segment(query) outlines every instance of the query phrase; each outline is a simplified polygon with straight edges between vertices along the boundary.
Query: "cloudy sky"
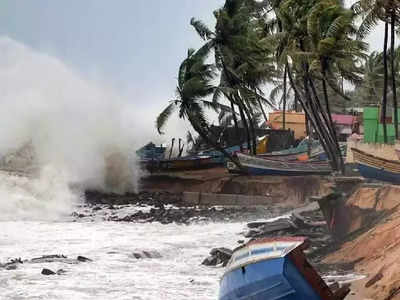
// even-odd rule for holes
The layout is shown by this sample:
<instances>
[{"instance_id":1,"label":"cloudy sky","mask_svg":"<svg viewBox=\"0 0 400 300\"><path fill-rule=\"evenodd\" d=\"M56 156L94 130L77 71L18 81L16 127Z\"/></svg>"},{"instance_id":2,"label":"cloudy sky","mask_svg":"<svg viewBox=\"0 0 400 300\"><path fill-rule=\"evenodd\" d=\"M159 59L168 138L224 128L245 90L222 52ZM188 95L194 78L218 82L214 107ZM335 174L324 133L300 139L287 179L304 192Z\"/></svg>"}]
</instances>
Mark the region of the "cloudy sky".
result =
<instances>
[{"instance_id":1,"label":"cloudy sky","mask_svg":"<svg viewBox=\"0 0 400 300\"><path fill-rule=\"evenodd\" d=\"M28 1L24 0L2 0L0 4L0 35L5 35L38 51L56 57L73 69L88 78L106 82L134 104L135 109L150 112L143 115L153 123L156 113L160 111L168 99L173 95L177 68L189 47L198 47L201 42L189 24L192 15L212 25L213 19L212 11L223 4L224 0L120 0L116 1L102 0L71 0L65 1L43 0ZM370 38L372 49L380 48L382 33L381 28Z\"/></svg>"}]
</instances>

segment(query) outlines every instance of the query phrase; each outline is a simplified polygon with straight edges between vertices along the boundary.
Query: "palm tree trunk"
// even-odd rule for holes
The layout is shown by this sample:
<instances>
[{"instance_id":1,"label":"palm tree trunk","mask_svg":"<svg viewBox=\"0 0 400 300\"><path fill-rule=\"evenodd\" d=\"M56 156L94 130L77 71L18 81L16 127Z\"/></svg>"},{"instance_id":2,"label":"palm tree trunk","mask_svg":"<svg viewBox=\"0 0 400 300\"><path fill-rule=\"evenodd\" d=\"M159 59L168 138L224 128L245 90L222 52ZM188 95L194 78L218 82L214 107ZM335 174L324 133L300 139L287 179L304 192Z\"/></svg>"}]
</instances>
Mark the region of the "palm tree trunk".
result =
<instances>
[{"instance_id":1,"label":"palm tree trunk","mask_svg":"<svg viewBox=\"0 0 400 300\"><path fill-rule=\"evenodd\" d=\"M398 124L398 111L397 113L398 108L397 101L396 80L395 59L395 27L396 17L394 8L393 7L391 14L391 69L392 83L393 103L394 117L395 137L397 141L399 139Z\"/></svg>"},{"instance_id":2,"label":"palm tree trunk","mask_svg":"<svg viewBox=\"0 0 400 300\"><path fill-rule=\"evenodd\" d=\"M305 113L309 122L310 122L317 133L321 144L326 152L328 156L330 164L333 170L336 171L338 170L337 162L332 154L330 146L328 144L326 133L319 117L319 113L315 109L311 102L310 95L306 78L303 78L304 82L304 86L306 94L303 101L302 94L296 86L292 75L289 67L287 64L288 70L288 77L292 86Z\"/></svg>"},{"instance_id":3,"label":"palm tree trunk","mask_svg":"<svg viewBox=\"0 0 400 300\"><path fill-rule=\"evenodd\" d=\"M265 111L259 98L257 98L257 101L258 103L264 118L264 119L267 124L268 120L268 119Z\"/></svg>"},{"instance_id":4,"label":"palm tree trunk","mask_svg":"<svg viewBox=\"0 0 400 300\"><path fill-rule=\"evenodd\" d=\"M251 113L246 105L246 103L242 103L243 105L243 109L248 119L250 132L251 134L251 153L254 155L256 155L256 151L257 145L255 128L252 114Z\"/></svg>"},{"instance_id":5,"label":"palm tree trunk","mask_svg":"<svg viewBox=\"0 0 400 300\"><path fill-rule=\"evenodd\" d=\"M383 97L381 111L381 118L383 126L384 141L385 145L388 141L387 131L386 120L387 100L388 80L388 69L387 58L388 36L388 25L389 25L387 20L385 20L385 25L384 46L383 54L384 64L384 78Z\"/></svg>"},{"instance_id":6,"label":"palm tree trunk","mask_svg":"<svg viewBox=\"0 0 400 300\"><path fill-rule=\"evenodd\" d=\"M172 154L174 146L175 138L172 138L171 147L169 155L169 159L171 159Z\"/></svg>"},{"instance_id":7,"label":"palm tree trunk","mask_svg":"<svg viewBox=\"0 0 400 300\"><path fill-rule=\"evenodd\" d=\"M326 145L324 148L333 165L334 165L337 171L340 167L339 159L338 157L339 155L337 151L338 147L334 137L336 136L333 126L330 125L329 118L325 115L328 115L322 107L320 100L312 80L307 74L308 79L309 79L311 90L313 93L315 100L312 104L314 109L314 113L316 114L316 119L318 123L321 134L320 140L322 145L322 141L324 140Z\"/></svg>"},{"instance_id":8,"label":"palm tree trunk","mask_svg":"<svg viewBox=\"0 0 400 300\"><path fill-rule=\"evenodd\" d=\"M308 138L307 145L307 154L310 158L312 150L311 147L311 142L310 127L310 123L307 112L306 114L305 112L305 120L306 134Z\"/></svg>"},{"instance_id":9,"label":"palm tree trunk","mask_svg":"<svg viewBox=\"0 0 400 300\"><path fill-rule=\"evenodd\" d=\"M234 102L231 100L230 100L232 115L234 123L236 136L237 141L239 142L240 152L243 152L243 147L240 133L238 125L238 122L234 105Z\"/></svg>"},{"instance_id":10,"label":"palm tree trunk","mask_svg":"<svg viewBox=\"0 0 400 300\"><path fill-rule=\"evenodd\" d=\"M249 127L244 113L242 107L242 105L237 102L239 111L241 118L243 126L245 130L247 143L248 150L251 151L251 141Z\"/></svg>"},{"instance_id":11,"label":"palm tree trunk","mask_svg":"<svg viewBox=\"0 0 400 300\"><path fill-rule=\"evenodd\" d=\"M246 101L247 106L246 107L247 111L248 110L250 117L250 124L252 132L253 140L253 154L256 155L257 153L257 137L255 120L254 111L249 101Z\"/></svg>"},{"instance_id":12,"label":"palm tree trunk","mask_svg":"<svg viewBox=\"0 0 400 300\"><path fill-rule=\"evenodd\" d=\"M343 157L337 137L336 130L335 130L332 118L329 99L325 77L326 73L324 67L322 67L323 78L322 80L324 97L325 99L326 110L329 118L329 125L331 129L331 134L333 135L334 141L339 158L339 160L340 168L343 174L345 174L345 169Z\"/></svg>"},{"instance_id":13,"label":"palm tree trunk","mask_svg":"<svg viewBox=\"0 0 400 300\"><path fill-rule=\"evenodd\" d=\"M286 127L286 112L287 94L287 68L285 65L284 73L283 90L283 128L285 131Z\"/></svg>"}]
</instances>

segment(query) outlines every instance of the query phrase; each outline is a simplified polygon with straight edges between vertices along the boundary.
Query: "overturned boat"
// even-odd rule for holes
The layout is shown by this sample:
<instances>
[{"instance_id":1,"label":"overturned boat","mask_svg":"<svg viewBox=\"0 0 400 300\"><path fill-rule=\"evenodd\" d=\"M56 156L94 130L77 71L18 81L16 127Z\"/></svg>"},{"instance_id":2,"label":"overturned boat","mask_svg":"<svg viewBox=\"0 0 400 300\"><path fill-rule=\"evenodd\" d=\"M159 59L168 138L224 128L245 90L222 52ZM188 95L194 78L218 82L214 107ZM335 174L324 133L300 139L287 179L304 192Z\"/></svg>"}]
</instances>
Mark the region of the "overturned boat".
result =
<instances>
[{"instance_id":1,"label":"overturned boat","mask_svg":"<svg viewBox=\"0 0 400 300\"><path fill-rule=\"evenodd\" d=\"M347 287L337 290L334 294L319 275L307 261L303 252L309 244L305 238L297 237L290 238L268 238L252 241L234 252L227 266L227 270L221 279L219 300L318 300L336 300L343 299L351 290Z\"/></svg>"}]
</instances>

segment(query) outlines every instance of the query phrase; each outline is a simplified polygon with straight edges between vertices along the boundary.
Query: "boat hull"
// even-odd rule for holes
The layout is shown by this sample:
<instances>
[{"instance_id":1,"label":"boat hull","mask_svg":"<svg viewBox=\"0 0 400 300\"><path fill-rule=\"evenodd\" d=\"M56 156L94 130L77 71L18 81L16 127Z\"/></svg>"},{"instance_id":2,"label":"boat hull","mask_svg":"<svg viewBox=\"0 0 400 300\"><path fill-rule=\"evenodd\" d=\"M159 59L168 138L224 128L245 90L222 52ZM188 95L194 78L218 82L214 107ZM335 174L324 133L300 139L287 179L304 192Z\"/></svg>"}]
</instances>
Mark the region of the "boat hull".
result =
<instances>
[{"instance_id":1,"label":"boat hull","mask_svg":"<svg viewBox=\"0 0 400 300\"><path fill-rule=\"evenodd\" d=\"M400 161L390 160L375 156L371 154L362 151L358 149L352 148L352 150L355 162L358 163L359 171L363 177L392 183L396 184L400 184Z\"/></svg>"},{"instance_id":2,"label":"boat hull","mask_svg":"<svg viewBox=\"0 0 400 300\"><path fill-rule=\"evenodd\" d=\"M227 270L221 279L220 288L219 300L323 300L343 299L337 298L315 270L308 262L303 252L309 245L308 241L304 238L300 237L282 237L280 238L265 238L251 241L245 245L236 249L233 254L227 266Z\"/></svg>"},{"instance_id":3,"label":"boat hull","mask_svg":"<svg viewBox=\"0 0 400 300\"><path fill-rule=\"evenodd\" d=\"M229 171L235 173L245 172L250 175L279 176L293 176L316 175L326 175L331 173L332 171L330 167L327 163L321 162L287 162L255 157L238 153L237 157L244 170L239 170L232 162L228 162L227 166Z\"/></svg>"},{"instance_id":4,"label":"boat hull","mask_svg":"<svg viewBox=\"0 0 400 300\"><path fill-rule=\"evenodd\" d=\"M322 298L315 292L296 267L289 257L283 257L274 259L266 260L256 263L234 270L225 275L221 282L219 300L264 300L268 299L291 300L322 300Z\"/></svg>"},{"instance_id":5,"label":"boat hull","mask_svg":"<svg viewBox=\"0 0 400 300\"><path fill-rule=\"evenodd\" d=\"M304 171L306 170L282 170L269 168L251 167L247 167L245 168L248 174L252 175L256 175L263 176L261 175L270 176L295 176L314 175L327 175L331 173L331 170L322 171L314 170Z\"/></svg>"},{"instance_id":6,"label":"boat hull","mask_svg":"<svg viewBox=\"0 0 400 300\"><path fill-rule=\"evenodd\" d=\"M400 174L398 173L394 173L386 170L371 166L362 163L358 163L358 168L361 175L366 178L378 180L392 183L396 184L400 184Z\"/></svg>"}]
</instances>

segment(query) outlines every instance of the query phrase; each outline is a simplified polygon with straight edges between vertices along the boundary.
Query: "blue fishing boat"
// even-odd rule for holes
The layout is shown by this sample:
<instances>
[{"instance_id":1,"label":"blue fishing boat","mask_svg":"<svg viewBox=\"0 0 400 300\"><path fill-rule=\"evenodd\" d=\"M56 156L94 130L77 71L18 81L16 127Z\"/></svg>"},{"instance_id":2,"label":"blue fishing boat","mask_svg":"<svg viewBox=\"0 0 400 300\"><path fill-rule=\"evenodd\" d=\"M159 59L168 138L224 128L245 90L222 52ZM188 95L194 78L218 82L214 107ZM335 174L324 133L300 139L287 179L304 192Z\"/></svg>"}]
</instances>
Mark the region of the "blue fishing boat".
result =
<instances>
[{"instance_id":1,"label":"blue fishing boat","mask_svg":"<svg viewBox=\"0 0 400 300\"><path fill-rule=\"evenodd\" d=\"M302 251L309 245L305 238L295 238L278 238L272 239L268 238L252 241L234 252L225 272L221 280L220 287L219 300L334 300L343 299L350 291L349 287L337 291L333 293L320 276L307 261Z\"/></svg>"},{"instance_id":2,"label":"blue fishing boat","mask_svg":"<svg viewBox=\"0 0 400 300\"><path fill-rule=\"evenodd\" d=\"M243 168L242 170L238 169L236 165L230 162L227 163L228 171L232 173L245 173L251 175L269 175L292 176L317 175L323 175L330 174L332 170L329 164L323 161L305 161L297 162L276 160L247 155L241 153L237 153L236 156Z\"/></svg>"},{"instance_id":3,"label":"blue fishing boat","mask_svg":"<svg viewBox=\"0 0 400 300\"><path fill-rule=\"evenodd\" d=\"M356 148L351 148L354 157L354 161L358 164L358 168L360 173L363 177L378 180L392 183L396 184L400 184L400 161L389 160L369 154Z\"/></svg>"}]
</instances>

